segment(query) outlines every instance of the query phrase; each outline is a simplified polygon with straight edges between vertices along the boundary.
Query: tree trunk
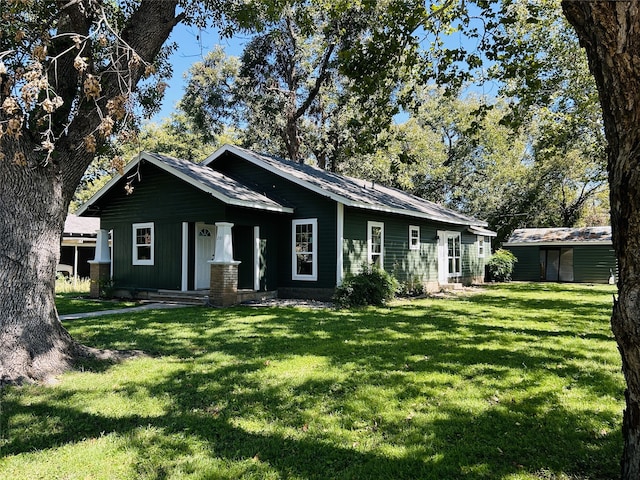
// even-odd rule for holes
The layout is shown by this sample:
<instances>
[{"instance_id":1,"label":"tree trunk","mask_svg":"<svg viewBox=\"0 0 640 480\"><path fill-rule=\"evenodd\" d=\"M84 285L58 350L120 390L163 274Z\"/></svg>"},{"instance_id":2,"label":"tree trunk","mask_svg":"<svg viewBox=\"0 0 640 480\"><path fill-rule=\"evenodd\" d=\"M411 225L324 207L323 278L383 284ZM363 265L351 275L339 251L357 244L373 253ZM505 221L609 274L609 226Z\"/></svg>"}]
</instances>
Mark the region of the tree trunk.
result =
<instances>
[{"instance_id":1,"label":"tree trunk","mask_svg":"<svg viewBox=\"0 0 640 480\"><path fill-rule=\"evenodd\" d=\"M9 158L0 162L0 237L2 244L0 254L0 353L0 384L28 380L45 380L69 367L78 349L74 342L59 321L54 302L55 272L60 253L60 241L67 209L63 198L60 178L55 167L27 167L16 165Z\"/></svg>"},{"instance_id":2,"label":"tree trunk","mask_svg":"<svg viewBox=\"0 0 640 480\"><path fill-rule=\"evenodd\" d=\"M614 302L611 323L622 359L622 367L627 386L623 424L624 450L621 464L622 478L637 480L640 476L640 58L640 2L592 2L563 0L562 4L565 15L577 32L581 44L586 50L591 70L596 79L603 111L605 130L608 143L608 172L609 176L613 241L618 261L618 299Z\"/></svg>"}]
</instances>

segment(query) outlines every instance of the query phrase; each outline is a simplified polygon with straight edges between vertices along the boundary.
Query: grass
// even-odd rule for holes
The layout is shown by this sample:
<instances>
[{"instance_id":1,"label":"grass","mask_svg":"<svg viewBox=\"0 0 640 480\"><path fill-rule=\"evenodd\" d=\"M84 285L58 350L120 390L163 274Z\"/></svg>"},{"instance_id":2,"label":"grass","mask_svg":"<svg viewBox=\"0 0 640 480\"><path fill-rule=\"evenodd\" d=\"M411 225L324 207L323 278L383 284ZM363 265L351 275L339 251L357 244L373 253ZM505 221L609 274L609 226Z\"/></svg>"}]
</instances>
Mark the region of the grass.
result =
<instances>
[{"instance_id":1,"label":"grass","mask_svg":"<svg viewBox=\"0 0 640 480\"><path fill-rule=\"evenodd\" d=\"M63 315L126 308L135 306L137 302L131 301L118 301L95 299L88 298L90 286L90 279L70 279L63 277L58 277L55 284L56 296L55 300L57 309L59 315Z\"/></svg>"},{"instance_id":2,"label":"grass","mask_svg":"<svg viewBox=\"0 0 640 480\"><path fill-rule=\"evenodd\" d=\"M135 301L94 299L88 298L86 294L75 292L69 292L65 293L56 293L56 307L59 315L63 315L98 311L119 309L132 307L138 305Z\"/></svg>"},{"instance_id":3,"label":"grass","mask_svg":"<svg viewBox=\"0 0 640 480\"><path fill-rule=\"evenodd\" d=\"M0 478L25 479L234 479L606 479L619 477L624 382L620 370L620 360L608 325L612 287L544 284L506 284L462 297L399 302L389 307L346 311L242 307L223 309L192 308L134 313L66 322L67 329L83 343L101 348L142 349L150 355L114 365L92 364L61 377L58 385L13 387L0 392Z\"/></svg>"}]
</instances>

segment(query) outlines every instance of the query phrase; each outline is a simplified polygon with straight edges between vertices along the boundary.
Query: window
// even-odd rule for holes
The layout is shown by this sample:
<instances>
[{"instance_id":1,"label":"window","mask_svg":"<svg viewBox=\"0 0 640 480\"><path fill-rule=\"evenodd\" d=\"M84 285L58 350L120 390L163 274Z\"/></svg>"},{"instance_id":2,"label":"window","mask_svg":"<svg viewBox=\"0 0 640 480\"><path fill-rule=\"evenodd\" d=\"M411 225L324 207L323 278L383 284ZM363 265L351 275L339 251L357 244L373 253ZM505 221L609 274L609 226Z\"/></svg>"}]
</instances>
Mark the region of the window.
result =
<instances>
[{"instance_id":1,"label":"window","mask_svg":"<svg viewBox=\"0 0 640 480\"><path fill-rule=\"evenodd\" d=\"M461 238L459 233L457 234L449 234L447 237L447 251L448 269L448 273L450 277L461 276Z\"/></svg>"},{"instance_id":2,"label":"window","mask_svg":"<svg viewBox=\"0 0 640 480\"><path fill-rule=\"evenodd\" d=\"M384 267L383 257L384 249L384 224L380 222L374 222L371 221L367 223L368 228L367 238L368 248L368 262L383 269Z\"/></svg>"},{"instance_id":3,"label":"window","mask_svg":"<svg viewBox=\"0 0 640 480\"><path fill-rule=\"evenodd\" d=\"M154 223L140 223L138 224L133 224L133 241L132 264L135 265L154 265Z\"/></svg>"},{"instance_id":4,"label":"window","mask_svg":"<svg viewBox=\"0 0 640 480\"><path fill-rule=\"evenodd\" d=\"M420 226L409 226L409 250L419 250L420 246Z\"/></svg>"},{"instance_id":5,"label":"window","mask_svg":"<svg viewBox=\"0 0 640 480\"><path fill-rule=\"evenodd\" d=\"M293 247L292 256L292 278L295 280L302 280L313 281L317 280L317 247L316 243L317 231L317 219L301 219L292 221L292 243Z\"/></svg>"},{"instance_id":6,"label":"window","mask_svg":"<svg viewBox=\"0 0 640 480\"><path fill-rule=\"evenodd\" d=\"M478 257L482 258L483 257L485 256L485 237L483 236L479 236L477 237L478 245Z\"/></svg>"}]
</instances>

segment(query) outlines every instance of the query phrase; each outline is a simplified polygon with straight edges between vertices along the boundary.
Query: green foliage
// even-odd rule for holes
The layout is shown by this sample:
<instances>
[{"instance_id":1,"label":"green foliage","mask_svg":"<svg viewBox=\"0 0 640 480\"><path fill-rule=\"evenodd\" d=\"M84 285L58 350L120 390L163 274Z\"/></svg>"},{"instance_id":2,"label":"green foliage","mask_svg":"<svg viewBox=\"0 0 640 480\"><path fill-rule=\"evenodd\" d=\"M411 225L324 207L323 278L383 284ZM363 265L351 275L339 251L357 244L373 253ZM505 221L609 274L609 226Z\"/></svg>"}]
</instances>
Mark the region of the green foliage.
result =
<instances>
[{"instance_id":1,"label":"green foliage","mask_svg":"<svg viewBox=\"0 0 640 480\"><path fill-rule=\"evenodd\" d=\"M192 479L198 478L241 479L511 479L526 480L619 478L624 383L619 356L609 325L613 286L499 284L472 295L397 302L391 307L350 310L237 307L226 309L192 308L150 311L64 321L65 328L81 343L95 348L145 351L148 355L117 363L92 363L59 377L55 384L10 387L1 389L0 478L20 480L43 478L135 480L143 478Z\"/></svg>"},{"instance_id":2,"label":"green foliage","mask_svg":"<svg viewBox=\"0 0 640 480\"><path fill-rule=\"evenodd\" d=\"M514 267L517 262L517 259L513 253L504 249L498 249L487 263L487 267L489 272L490 278L495 281L502 282L507 282L511 280Z\"/></svg>"},{"instance_id":3,"label":"green foliage","mask_svg":"<svg viewBox=\"0 0 640 480\"><path fill-rule=\"evenodd\" d=\"M423 295L425 292L424 284L420 279L413 276L406 280L407 281L400 282L397 291L397 295L400 297L415 297Z\"/></svg>"},{"instance_id":4,"label":"green foliage","mask_svg":"<svg viewBox=\"0 0 640 480\"><path fill-rule=\"evenodd\" d=\"M398 282L393 276L382 269L374 265L369 266L365 265L359 274L347 276L343 282L336 290L334 297L335 303L340 307L358 307L370 305L382 306L393 298L398 288Z\"/></svg>"}]
</instances>

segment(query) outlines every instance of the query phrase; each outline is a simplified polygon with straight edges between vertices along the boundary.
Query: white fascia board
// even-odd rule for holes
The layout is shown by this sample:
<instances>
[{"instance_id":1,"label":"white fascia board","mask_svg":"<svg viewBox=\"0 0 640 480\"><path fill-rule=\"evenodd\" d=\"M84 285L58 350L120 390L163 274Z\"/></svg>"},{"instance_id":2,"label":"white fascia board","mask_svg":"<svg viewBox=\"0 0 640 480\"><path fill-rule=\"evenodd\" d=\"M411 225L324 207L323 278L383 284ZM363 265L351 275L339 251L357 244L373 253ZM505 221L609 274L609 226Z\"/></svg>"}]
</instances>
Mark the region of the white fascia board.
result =
<instances>
[{"instance_id":1,"label":"white fascia board","mask_svg":"<svg viewBox=\"0 0 640 480\"><path fill-rule=\"evenodd\" d=\"M122 175L116 173L112 179L108 182L86 202L78 208L75 214L79 216L83 213L98 200L118 182L122 178L128 174L141 160L142 158L149 159L145 152L141 152L130 162L126 165Z\"/></svg>"},{"instance_id":2,"label":"white fascia board","mask_svg":"<svg viewBox=\"0 0 640 480\"><path fill-rule=\"evenodd\" d=\"M150 162L195 187L209 194L226 204L236 206L286 213L293 213L293 209L284 206L266 205L256 202L234 199L227 196L215 189L201 183L189 176L157 159L151 157L146 159L150 161Z\"/></svg>"}]
</instances>

